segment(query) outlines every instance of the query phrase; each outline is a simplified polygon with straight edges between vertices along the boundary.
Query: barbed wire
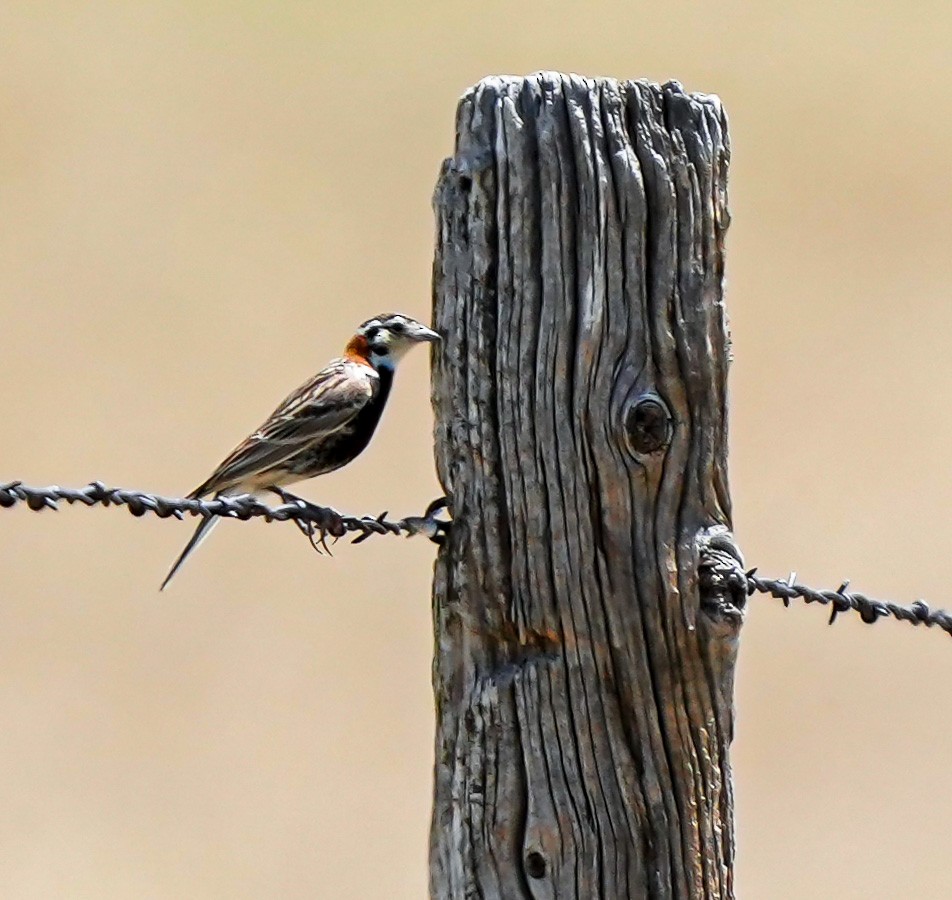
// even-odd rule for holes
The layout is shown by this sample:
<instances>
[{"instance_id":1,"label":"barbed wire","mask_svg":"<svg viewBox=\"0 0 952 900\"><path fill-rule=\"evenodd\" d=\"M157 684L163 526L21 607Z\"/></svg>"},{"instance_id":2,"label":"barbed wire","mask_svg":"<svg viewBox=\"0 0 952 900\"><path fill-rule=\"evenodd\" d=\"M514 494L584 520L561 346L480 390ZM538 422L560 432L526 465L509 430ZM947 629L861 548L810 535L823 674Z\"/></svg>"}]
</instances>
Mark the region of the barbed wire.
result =
<instances>
[{"instance_id":1,"label":"barbed wire","mask_svg":"<svg viewBox=\"0 0 952 900\"><path fill-rule=\"evenodd\" d=\"M390 521L385 511L378 516L356 516L343 514L329 507L324 507L286 493L282 504L273 507L262 503L249 495L217 498L208 500L165 497L139 491L108 487L101 482L93 482L80 489L63 488L57 485L41 488L28 486L19 481L0 484L0 508L9 508L23 502L30 510L58 509L61 502L86 506L125 506L133 516L140 517L148 513L164 518L184 519L186 515L205 517L216 516L241 520L261 518L267 521L293 521L310 540L315 549L329 552L328 537L337 540L348 533L357 533L354 543L359 543L375 534L423 535L440 544L449 523L436 517L446 506L445 497L431 503L423 515Z\"/></svg>"},{"instance_id":2,"label":"barbed wire","mask_svg":"<svg viewBox=\"0 0 952 900\"><path fill-rule=\"evenodd\" d=\"M78 489L63 488L57 485L39 488L13 481L0 485L0 508L9 508L24 502L30 510L58 509L61 502L86 506L124 506L136 518L150 513L162 518L184 519L186 515L206 517L215 516L243 520L261 518L268 522L292 520L308 538L316 550L330 552L327 537L335 541L349 533L356 533L353 543L360 543L375 534L424 535L436 543L442 543L452 522L437 517L447 506L446 497L429 504L423 515L390 521L385 511L378 516L352 516L285 493L282 505L269 506L248 495L204 500L166 497L139 491L108 487L99 481ZM830 607L829 624L833 623L840 613L856 612L864 623L871 624L888 617L918 626L936 627L952 636L952 614L942 609L931 609L922 599L908 605L871 598L861 593L849 591L848 580L834 590L818 590L796 582L796 572L784 579L771 579L757 575L757 568L742 572L728 556L714 567L724 586L748 596L761 592L780 599L787 608L793 598Z\"/></svg>"},{"instance_id":3,"label":"barbed wire","mask_svg":"<svg viewBox=\"0 0 952 900\"><path fill-rule=\"evenodd\" d=\"M952 636L952 614L943 609L932 609L921 599L909 605L870 598L863 594L849 591L849 581L844 582L837 590L817 590L796 582L796 573L792 573L786 580L764 578L756 575L756 568L742 574L748 595L757 592L768 594L782 601L785 607L789 607L791 599L802 599L806 604L814 603L831 606L829 624L833 623L840 613L851 611L858 613L865 624L873 624L881 618L891 617L917 626L936 627Z\"/></svg>"}]
</instances>

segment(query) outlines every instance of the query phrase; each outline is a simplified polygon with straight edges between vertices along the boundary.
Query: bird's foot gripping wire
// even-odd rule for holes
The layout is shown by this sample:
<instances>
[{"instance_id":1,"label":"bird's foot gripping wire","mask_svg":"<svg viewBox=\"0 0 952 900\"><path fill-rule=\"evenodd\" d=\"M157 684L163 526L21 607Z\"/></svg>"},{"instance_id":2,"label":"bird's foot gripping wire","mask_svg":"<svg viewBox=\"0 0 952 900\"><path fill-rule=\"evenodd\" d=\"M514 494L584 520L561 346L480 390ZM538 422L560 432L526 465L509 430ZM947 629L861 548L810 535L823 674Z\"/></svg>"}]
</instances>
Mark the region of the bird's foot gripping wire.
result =
<instances>
[{"instance_id":1,"label":"bird's foot gripping wire","mask_svg":"<svg viewBox=\"0 0 952 900\"><path fill-rule=\"evenodd\" d=\"M405 518L399 523L408 536L419 535L424 535L439 546L444 543L452 524L451 520L437 517L438 513L449 510L449 499L443 495L430 503L422 516Z\"/></svg>"},{"instance_id":2,"label":"bird's foot gripping wire","mask_svg":"<svg viewBox=\"0 0 952 900\"><path fill-rule=\"evenodd\" d=\"M328 530L315 523L314 516L305 518L293 518L294 523L307 538L315 551L319 554L333 555L327 542ZM322 513L327 511L306 500L279 487L273 486L269 490L276 495L286 504L298 507L303 510L318 511ZM340 534L332 534L334 544L339 538Z\"/></svg>"},{"instance_id":3,"label":"bird's foot gripping wire","mask_svg":"<svg viewBox=\"0 0 952 900\"><path fill-rule=\"evenodd\" d=\"M387 511L375 517L369 516L359 517L343 516L330 509L318 506L281 488L273 487L268 489L278 496L284 504L295 507L302 512L299 516L289 516L318 552L332 554L326 537L332 537L332 545L347 531L359 532L352 543L360 543L375 534L403 534L407 536L424 535L436 544L442 544L451 525L451 520L437 517L439 513L449 508L448 498L442 497L430 503L422 516L410 517L396 521L387 520Z\"/></svg>"}]
</instances>

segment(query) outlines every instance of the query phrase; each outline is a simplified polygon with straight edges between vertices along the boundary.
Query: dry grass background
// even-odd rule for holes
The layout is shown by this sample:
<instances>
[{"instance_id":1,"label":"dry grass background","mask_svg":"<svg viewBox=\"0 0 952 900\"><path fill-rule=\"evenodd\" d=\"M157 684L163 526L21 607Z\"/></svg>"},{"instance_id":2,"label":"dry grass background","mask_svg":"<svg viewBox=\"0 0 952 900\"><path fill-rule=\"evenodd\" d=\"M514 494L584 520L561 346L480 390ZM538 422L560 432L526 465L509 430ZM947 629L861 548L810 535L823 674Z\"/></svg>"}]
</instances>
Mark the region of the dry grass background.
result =
<instances>
[{"instance_id":1,"label":"dry grass background","mask_svg":"<svg viewBox=\"0 0 952 900\"><path fill-rule=\"evenodd\" d=\"M428 316L432 225L429 197L441 158L451 150L454 103L464 88L485 74L548 68L681 82L722 96L731 117L734 154L728 272L736 358L732 379L732 474L737 532L750 562L775 575L796 567L805 581L830 586L846 575L870 594L950 603L952 335L951 11L947 2L666 3L426 3L100 2L5 3L0 11L0 477L78 485L92 478L174 494L190 488L285 392L336 353L356 321L387 308ZM155 590L189 527L100 509L39 516L21 510L0 515L0 896L7 898L420 898L424 893L431 757L429 543L376 539L329 560L315 558L291 526L224 525L161 597ZM757 599L745 627L738 682L739 731L735 747L740 896L751 898L937 898L952 895L947 846L952 813L952 643L898 624L826 626L823 612ZM417 512L435 495L425 355L409 356L377 440L353 467L310 486L308 496L354 511Z\"/></svg>"}]
</instances>

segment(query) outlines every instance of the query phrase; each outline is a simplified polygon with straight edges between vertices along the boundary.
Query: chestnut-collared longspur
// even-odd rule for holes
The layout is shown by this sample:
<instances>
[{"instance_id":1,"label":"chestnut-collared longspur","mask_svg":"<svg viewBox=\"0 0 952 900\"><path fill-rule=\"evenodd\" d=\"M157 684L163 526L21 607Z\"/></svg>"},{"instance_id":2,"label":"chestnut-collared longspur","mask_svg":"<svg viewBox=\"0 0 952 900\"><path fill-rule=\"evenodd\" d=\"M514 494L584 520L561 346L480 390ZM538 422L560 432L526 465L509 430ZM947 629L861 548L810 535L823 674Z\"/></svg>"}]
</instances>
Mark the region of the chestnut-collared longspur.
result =
<instances>
[{"instance_id":1,"label":"chestnut-collared longspur","mask_svg":"<svg viewBox=\"0 0 952 900\"><path fill-rule=\"evenodd\" d=\"M210 477L188 495L189 499L262 493L272 491L282 496L284 486L339 469L365 450L377 426L390 391L397 361L416 343L439 341L439 334L415 320L399 314L384 314L362 323L347 345L343 354L289 395L257 430L236 447L215 470ZM188 556L194 551L220 519L216 516L204 518L159 588L163 590Z\"/></svg>"}]
</instances>

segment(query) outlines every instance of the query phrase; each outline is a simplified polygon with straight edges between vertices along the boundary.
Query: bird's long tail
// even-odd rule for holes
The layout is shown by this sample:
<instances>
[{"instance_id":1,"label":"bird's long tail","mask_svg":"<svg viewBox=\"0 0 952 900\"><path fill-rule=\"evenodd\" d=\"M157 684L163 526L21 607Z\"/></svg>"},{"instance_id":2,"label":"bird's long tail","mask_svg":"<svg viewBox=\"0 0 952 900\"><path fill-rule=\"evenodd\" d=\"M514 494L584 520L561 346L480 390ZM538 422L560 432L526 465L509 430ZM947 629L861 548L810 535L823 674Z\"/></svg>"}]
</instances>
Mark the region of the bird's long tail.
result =
<instances>
[{"instance_id":1,"label":"bird's long tail","mask_svg":"<svg viewBox=\"0 0 952 900\"><path fill-rule=\"evenodd\" d=\"M173 577L188 557L207 537L220 520L220 516L212 516L202 519L192 537L174 563L160 587L160 591L164 590Z\"/></svg>"}]
</instances>

